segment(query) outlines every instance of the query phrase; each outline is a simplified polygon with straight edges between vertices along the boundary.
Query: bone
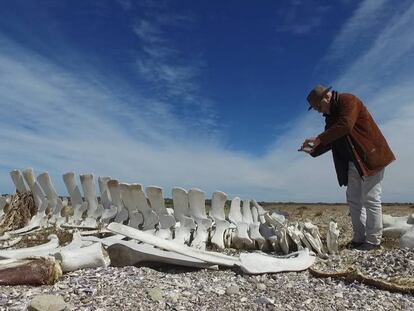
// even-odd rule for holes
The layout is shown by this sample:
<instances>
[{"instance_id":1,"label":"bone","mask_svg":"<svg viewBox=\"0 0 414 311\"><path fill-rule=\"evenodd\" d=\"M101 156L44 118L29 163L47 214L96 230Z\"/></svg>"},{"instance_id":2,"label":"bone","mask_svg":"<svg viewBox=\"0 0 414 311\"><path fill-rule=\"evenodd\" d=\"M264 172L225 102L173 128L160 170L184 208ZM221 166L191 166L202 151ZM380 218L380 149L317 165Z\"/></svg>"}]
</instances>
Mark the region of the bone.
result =
<instances>
[{"instance_id":1,"label":"bone","mask_svg":"<svg viewBox=\"0 0 414 311\"><path fill-rule=\"evenodd\" d=\"M108 252L111 259L111 265L118 267L134 265L146 262L163 263L196 268L214 268L216 266L201 260L173 252L159 249L147 244L139 244L134 241L119 241L121 242L115 243L108 247Z\"/></svg>"},{"instance_id":2,"label":"bone","mask_svg":"<svg viewBox=\"0 0 414 311\"><path fill-rule=\"evenodd\" d=\"M120 183L119 186L120 191L122 200L124 205L128 211L129 219L128 225L134 228L137 228L143 224L144 220L143 214L139 213L137 206L137 203L133 195L133 191L141 191L142 187L140 184L134 184Z\"/></svg>"},{"instance_id":3,"label":"bone","mask_svg":"<svg viewBox=\"0 0 414 311\"><path fill-rule=\"evenodd\" d=\"M332 254L338 254L339 252L339 244L338 240L339 236L339 231L337 227L337 223L331 221L329 224L329 228L327 234L327 248L329 253Z\"/></svg>"},{"instance_id":4,"label":"bone","mask_svg":"<svg viewBox=\"0 0 414 311\"><path fill-rule=\"evenodd\" d=\"M140 185L136 184L131 186L131 191L132 199L136 206L140 214L142 214L143 218L142 230L154 230L155 226L159 223L159 218L157 214L149 207L147 199Z\"/></svg>"},{"instance_id":5,"label":"bone","mask_svg":"<svg viewBox=\"0 0 414 311\"><path fill-rule=\"evenodd\" d=\"M80 190L76 183L75 174L72 172L68 172L63 175L63 180L69 194L72 208L74 213L70 222L80 223L82 220L82 216L83 214L87 209L88 204L84 204Z\"/></svg>"},{"instance_id":6,"label":"bone","mask_svg":"<svg viewBox=\"0 0 414 311\"><path fill-rule=\"evenodd\" d=\"M108 177L98 177L98 183L100 191L101 204L103 205L104 209L109 209L111 204L111 198L107 183L112 178Z\"/></svg>"},{"instance_id":7,"label":"bone","mask_svg":"<svg viewBox=\"0 0 414 311\"><path fill-rule=\"evenodd\" d=\"M236 248L240 249L244 247L251 248L255 243L250 239L248 231L249 231L249 224L244 222L243 221L243 216L241 212L240 199L239 197L235 197L231 202L230 211L228 216L230 221L237 227L232 236L232 245ZM250 206L249 208L249 214L250 212ZM251 213L250 216L251 219Z\"/></svg>"},{"instance_id":8,"label":"bone","mask_svg":"<svg viewBox=\"0 0 414 311\"><path fill-rule=\"evenodd\" d=\"M58 237L55 235L51 235L47 238L49 238L49 242L41 245L30 247L11 250L0 250L0 257L5 258L9 258L18 259L35 256L44 256L49 254L52 250L56 249L59 245Z\"/></svg>"},{"instance_id":9,"label":"bone","mask_svg":"<svg viewBox=\"0 0 414 311\"><path fill-rule=\"evenodd\" d=\"M160 229L169 229L167 230L163 230L167 235L165 236L171 236L168 233L172 227L174 227L176 222L174 216L169 214L165 207L164 198L162 192L162 188L153 186L148 186L150 187L146 187L146 192L149 202L150 200L151 207L159 217Z\"/></svg>"},{"instance_id":10,"label":"bone","mask_svg":"<svg viewBox=\"0 0 414 311\"><path fill-rule=\"evenodd\" d=\"M205 219L198 219L197 222L197 228L195 232L195 236L192 242L191 241L191 246L197 249L204 250L206 249L206 244L208 240L209 234L209 229L211 228L212 224L212 220L207 218Z\"/></svg>"},{"instance_id":11,"label":"bone","mask_svg":"<svg viewBox=\"0 0 414 311\"><path fill-rule=\"evenodd\" d=\"M205 206L205 195L203 191L199 189L195 188L189 190L188 194L189 200L189 204L191 216L192 217L197 221L199 219L207 219L206 211Z\"/></svg>"},{"instance_id":12,"label":"bone","mask_svg":"<svg viewBox=\"0 0 414 311\"><path fill-rule=\"evenodd\" d=\"M250 207L250 200L246 199L247 200L243 200L243 203L241 208L242 214L242 218L244 223L250 224L253 223L253 219Z\"/></svg>"},{"instance_id":13,"label":"bone","mask_svg":"<svg viewBox=\"0 0 414 311\"><path fill-rule=\"evenodd\" d=\"M50 177L48 173L49 172L45 172L39 175L38 174L37 180L39 183L44 192L45 193L48 200L48 211L49 209L51 215L50 222L57 222L60 217L61 210L63 206L62 202L57 193L53 185Z\"/></svg>"},{"instance_id":14,"label":"bone","mask_svg":"<svg viewBox=\"0 0 414 311\"><path fill-rule=\"evenodd\" d=\"M145 232L126 226L116 223L112 223L108 225L108 229L113 232L124 235L137 240L148 244L153 245L166 250L171 251L207 262L231 267L235 265L240 261L236 258L218 253L199 250L192 247L185 246L185 245L162 239Z\"/></svg>"},{"instance_id":15,"label":"bone","mask_svg":"<svg viewBox=\"0 0 414 311\"><path fill-rule=\"evenodd\" d=\"M289 252L289 245L287 233L287 228L285 227L276 227L275 226L274 231L278 239L278 243L284 254L288 254Z\"/></svg>"},{"instance_id":16,"label":"bone","mask_svg":"<svg viewBox=\"0 0 414 311\"><path fill-rule=\"evenodd\" d=\"M190 212L188 198L188 194L186 190L182 188L176 187L175 186L172 190L172 196L174 208L174 216L176 220L176 221L180 221L182 216L191 216Z\"/></svg>"},{"instance_id":17,"label":"bone","mask_svg":"<svg viewBox=\"0 0 414 311\"><path fill-rule=\"evenodd\" d=\"M110 263L108 255L104 253L101 243L95 243L91 245L86 247L70 249L63 250L55 255L61 262L63 272L68 272L86 268L107 267Z\"/></svg>"},{"instance_id":18,"label":"bone","mask_svg":"<svg viewBox=\"0 0 414 311\"><path fill-rule=\"evenodd\" d=\"M10 172L10 175L17 191L18 192L22 194L28 191L28 189L27 189L23 179L23 176L20 170L15 169Z\"/></svg>"},{"instance_id":19,"label":"bone","mask_svg":"<svg viewBox=\"0 0 414 311\"><path fill-rule=\"evenodd\" d=\"M308 249L305 249L300 251L290 254L284 257L277 257L252 253L244 253L240 254L241 270L246 273L252 274L275 273L286 271L302 271L307 269L313 265L316 258L313 256L311 256Z\"/></svg>"},{"instance_id":20,"label":"bone","mask_svg":"<svg viewBox=\"0 0 414 311\"><path fill-rule=\"evenodd\" d=\"M265 220L264 215L267 214L267 213L261 205L259 205L257 201L253 199L252 198L252 202L253 204L256 208L258 212L258 216L259 220L261 223L265 223Z\"/></svg>"},{"instance_id":21,"label":"bone","mask_svg":"<svg viewBox=\"0 0 414 311\"><path fill-rule=\"evenodd\" d=\"M118 180L112 179L110 180L109 180L107 184L110 195L112 201L112 205L117 207L117 213L114 221L119 223L123 223L127 221L129 216L128 212L125 208L123 203L121 199L119 184Z\"/></svg>"},{"instance_id":22,"label":"bone","mask_svg":"<svg viewBox=\"0 0 414 311\"><path fill-rule=\"evenodd\" d=\"M224 209L227 198L227 196L224 192L216 191L215 191L212 196L212 200L210 213L209 214L215 221L219 220L223 221L226 219Z\"/></svg>"},{"instance_id":23,"label":"bone","mask_svg":"<svg viewBox=\"0 0 414 311\"><path fill-rule=\"evenodd\" d=\"M33 169L29 167L29 168L24 169L22 173L25 181L29 188L32 193L34 192L34 185L36 180L35 179Z\"/></svg>"},{"instance_id":24,"label":"bone","mask_svg":"<svg viewBox=\"0 0 414 311\"><path fill-rule=\"evenodd\" d=\"M193 218L189 217L183 215L181 218L180 225L175 231L175 236L173 240L173 241L178 243L181 244L185 244L189 245L191 241L192 233L196 228L197 226Z\"/></svg>"},{"instance_id":25,"label":"bone","mask_svg":"<svg viewBox=\"0 0 414 311\"><path fill-rule=\"evenodd\" d=\"M303 249L302 242L300 236L300 232L298 228L298 224L296 223L293 225L287 226L287 233L291 239L294 243L298 251Z\"/></svg>"},{"instance_id":26,"label":"bone","mask_svg":"<svg viewBox=\"0 0 414 311\"><path fill-rule=\"evenodd\" d=\"M264 237L260 234L260 222L256 221L258 222L254 222L249 225L249 235L252 240L255 241L258 247L258 249L262 250L264 247L266 241Z\"/></svg>"},{"instance_id":27,"label":"bone","mask_svg":"<svg viewBox=\"0 0 414 311\"><path fill-rule=\"evenodd\" d=\"M88 204L87 210L87 214L88 218L93 218L91 219L98 220L101 216L103 211L103 207L102 206L98 204L98 202L96 194L96 187L94 182L94 178L93 174L81 174L80 179L85 199L85 200Z\"/></svg>"},{"instance_id":28,"label":"bone","mask_svg":"<svg viewBox=\"0 0 414 311\"><path fill-rule=\"evenodd\" d=\"M62 276L62 272L58 263L52 256L47 258L38 258L21 260L17 259L0 260L0 285L52 285Z\"/></svg>"},{"instance_id":29,"label":"bone","mask_svg":"<svg viewBox=\"0 0 414 311\"><path fill-rule=\"evenodd\" d=\"M231 222L235 224L244 222L243 221L243 217L241 213L240 201L240 197L236 197L232 199L229 213L228 217Z\"/></svg>"},{"instance_id":30,"label":"bone","mask_svg":"<svg viewBox=\"0 0 414 311\"><path fill-rule=\"evenodd\" d=\"M174 252L210 263L228 267L239 266L245 273L254 274L287 271L297 271L304 270L311 266L314 262L316 258L309 256L308 250L304 250L300 252L293 254L285 258L277 258L261 254L247 254L248 256L235 257L213 252L199 250L166 240L161 239L157 237L136 229L116 223L112 223L108 225L108 229L116 233L125 235L129 237L158 247L169 251Z\"/></svg>"},{"instance_id":31,"label":"bone","mask_svg":"<svg viewBox=\"0 0 414 311\"><path fill-rule=\"evenodd\" d=\"M230 224L228 221L224 220L215 220L215 229L213 234L212 235L211 239L211 243L217 247L218 249L222 249L226 248L225 239L225 234L226 234L228 229L229 229Z\"/></svg>"},{"instance_id":32,"label":"bone","mask_svg":"<svg viewBox=\"0 0 414 311\"><path fill-rule=\"evenodd\" d=\"M108 183L111 178L109 177L99 177L98 180L101 196L100 195L101 201L101 202L104 208L101 219L102 222L107 223L114 219L116 216L118 212L118 208L116 206L112 205L110 191L109 193Z\"/></svg>"}]
</instances>

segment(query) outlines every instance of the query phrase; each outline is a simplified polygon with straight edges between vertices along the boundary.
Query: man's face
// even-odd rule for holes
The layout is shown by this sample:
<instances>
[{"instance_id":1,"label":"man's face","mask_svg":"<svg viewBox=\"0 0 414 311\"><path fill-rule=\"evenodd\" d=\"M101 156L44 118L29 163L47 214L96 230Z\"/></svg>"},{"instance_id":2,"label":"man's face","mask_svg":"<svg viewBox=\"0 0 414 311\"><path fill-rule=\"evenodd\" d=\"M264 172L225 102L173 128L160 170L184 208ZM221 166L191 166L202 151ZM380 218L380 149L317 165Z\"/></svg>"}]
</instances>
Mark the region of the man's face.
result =
<instances>
[{"instance_id":1,"label":"man's face","mask_svg":"<svg viewBox=\"0 0 414 311\"><path fill-rule=\"evenodd\" d=\"M330 110L330 102L332 94L331 92L328 92L321 100L319 103L312 104L312 108L320 113L325 114L329 114Z\"/></svg>"}]
</instances>

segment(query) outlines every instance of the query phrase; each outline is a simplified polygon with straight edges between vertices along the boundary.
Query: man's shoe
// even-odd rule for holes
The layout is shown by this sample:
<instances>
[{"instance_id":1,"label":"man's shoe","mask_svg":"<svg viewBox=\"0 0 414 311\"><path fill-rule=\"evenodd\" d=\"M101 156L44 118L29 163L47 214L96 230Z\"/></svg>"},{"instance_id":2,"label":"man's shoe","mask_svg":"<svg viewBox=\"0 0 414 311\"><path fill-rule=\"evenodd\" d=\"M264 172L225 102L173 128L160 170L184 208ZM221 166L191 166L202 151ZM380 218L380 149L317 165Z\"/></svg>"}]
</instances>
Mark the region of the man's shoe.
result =
<instances>
[{"instance_id":1,"label":"man's shoe","mask_svg":"<svg viewBox=\"0 0 414 311\"><path fill-rule=\"evenodd\" d=\"M351 240L348 244L347 242L346 248L349 249L354 249L358 247L359 247L365 243L363 242L356 242Z\"/></svg>"},{"instance_id":2,"label":"man's shoe","mask_svg":"<svg viewBox=\"0 0 414 311\"><path fill-rule=\"evenodd\" d=\"M363 244L355 248L356 250L363 251L369 251L379 249L382 247L379 244L377 245L369 243L363 243Z\"/></svg>"}]
</instances>

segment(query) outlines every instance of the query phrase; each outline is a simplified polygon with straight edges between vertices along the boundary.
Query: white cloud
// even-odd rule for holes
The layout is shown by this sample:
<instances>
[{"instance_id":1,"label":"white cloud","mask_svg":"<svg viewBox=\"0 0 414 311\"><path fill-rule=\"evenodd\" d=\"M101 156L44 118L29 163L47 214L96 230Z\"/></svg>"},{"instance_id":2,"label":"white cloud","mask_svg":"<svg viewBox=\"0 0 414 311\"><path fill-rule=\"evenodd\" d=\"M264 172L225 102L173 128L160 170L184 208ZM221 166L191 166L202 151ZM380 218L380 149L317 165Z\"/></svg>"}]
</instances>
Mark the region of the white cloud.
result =
<instances>
[{"instance_id":1,"label":"white cloud","mask_svg":"<svg viewBox=\"0 0 414 311\"><path fill-rule=\"evenodd\" d=\"M118 94L111 85L112 81L92 73L85 74L68 71L4 38L0 38L2 49L0 53L0 103L3 118L0 124L0 140L2 144L2 152L0 188L2 192L12 192L12 183L7 174L11 169L33 166L37 172L49 170L60 193L66 193L60 176L64 173L73 169L77 174L91 172L98 176L109 175L126 182L139 182L145 185L153 184L165 187L165 195L170 196L172 186L197 187L206 191L208 196L215 190L226 191L230 196L239 195L245 198L253 197L259 200L314 202L321 201L345 201L345 189L338 187L330 153L315 159L296 151L304 137L318 134L323 126L323 121L318 115L305 112L295 120L290 121L291 127L271 145L264 157L254 157L228 150L221 144L215 123L205 125L211 131L206 135L196 126L176 116L172 107L163 100L145 97L139 93L128 93ZM384 201L414 201L411 157L414 151L412 135L414 131L414 116L412 62L408 61L408 55L414 51L410 34L414 19L413 6L398 17L387 19L371 46L354 59L346 72L339 77L334 85L361 95L374 115L396 154L398 160L387 169L384 185ZM382 79L391 68L394 79ZM368 80L369 87L363 88ZM402 69L401 61L406 62Z\"/></svg>"}]
</instances>

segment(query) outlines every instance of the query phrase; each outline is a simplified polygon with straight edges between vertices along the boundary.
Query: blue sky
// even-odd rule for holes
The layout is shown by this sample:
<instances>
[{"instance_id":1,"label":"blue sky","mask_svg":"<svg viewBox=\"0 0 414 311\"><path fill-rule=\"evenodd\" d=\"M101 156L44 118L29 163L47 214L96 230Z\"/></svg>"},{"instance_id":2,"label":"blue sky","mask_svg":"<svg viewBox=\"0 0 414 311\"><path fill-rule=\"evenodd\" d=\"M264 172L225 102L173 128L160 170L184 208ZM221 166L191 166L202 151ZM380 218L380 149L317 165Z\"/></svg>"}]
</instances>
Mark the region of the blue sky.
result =
<instances>
[{"instance_id":1,"label":"blue sky","mask_svg":"<svg viewBox=\"0 0 414 311\"><path fill-rule=\"evenodd\" d=\"M413 86L414 74L414 4L410 1L372 0L300 1L262 1L259 5L250 1L142 1L116 0L88 1L20 1L0 2L0 90L2 158L0 165L0 189L2 193L14 190L8 172L14 168L33 167L37 173L48 170L59 193L66 194L61 175L69 171L111 176L122 181L163 186L166 196L170 196L172 186L197 187L206 191L207 198L215 190L258 200L315 202L344 202L344 189L338 187L330 154L314 159L295 151L305 137L318 135L323 127L323 119L315 113L307 112L305 98L310 88L317 83L329 84L339 91L355 93L363 100L382 129L397 157L397 161L387 169L384 184L384 201L414 201L412 165L414 120Z\"/></svg>"}]
</instances>

